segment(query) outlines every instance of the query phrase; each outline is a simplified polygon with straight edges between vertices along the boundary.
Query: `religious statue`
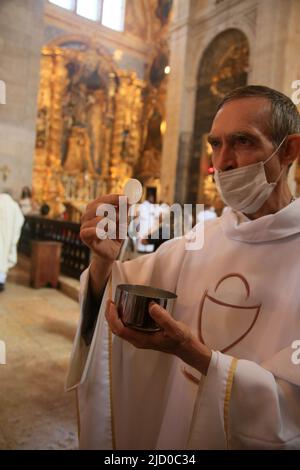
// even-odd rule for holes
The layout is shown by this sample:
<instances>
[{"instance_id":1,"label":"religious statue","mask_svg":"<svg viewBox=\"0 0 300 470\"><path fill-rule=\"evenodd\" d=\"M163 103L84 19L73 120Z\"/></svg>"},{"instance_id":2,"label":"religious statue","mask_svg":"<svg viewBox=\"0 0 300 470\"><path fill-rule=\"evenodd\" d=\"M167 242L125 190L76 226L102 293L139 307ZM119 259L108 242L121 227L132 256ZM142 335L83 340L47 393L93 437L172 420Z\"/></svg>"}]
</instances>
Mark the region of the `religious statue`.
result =
<instances>
[{"instance_id":1,"label":"religious statue","mask_svg":"<svg viewBox=\"0 0 300 470\"><path fill-rule=\"evenodd\" d=\"M91 160L93 161L93 165L96 172L101 168L101 161L104 154L105 149L105 125L104 120L106 104L105 99L105 94L104 90L97 90L92 94L91 92L87 97L87 101L86 105L87 111L87 123L89 131L91 142Z\"/></svg>"},{"instance_id":2,"label":"religious statue","mask_svg":"<svg viewBox=\"0 0 300 470\"><path fill-rule=\"evenodd\" d=\"M71 130L71 132L68 140L67 149L67 153L66 160L64 164L64 170L71 173L76 172L82 172L86 171L86 170L92 174L94 173L93 163L91 159L90 148L90 140L87 129L75 126Z\"/></svg>"}]
</instances>

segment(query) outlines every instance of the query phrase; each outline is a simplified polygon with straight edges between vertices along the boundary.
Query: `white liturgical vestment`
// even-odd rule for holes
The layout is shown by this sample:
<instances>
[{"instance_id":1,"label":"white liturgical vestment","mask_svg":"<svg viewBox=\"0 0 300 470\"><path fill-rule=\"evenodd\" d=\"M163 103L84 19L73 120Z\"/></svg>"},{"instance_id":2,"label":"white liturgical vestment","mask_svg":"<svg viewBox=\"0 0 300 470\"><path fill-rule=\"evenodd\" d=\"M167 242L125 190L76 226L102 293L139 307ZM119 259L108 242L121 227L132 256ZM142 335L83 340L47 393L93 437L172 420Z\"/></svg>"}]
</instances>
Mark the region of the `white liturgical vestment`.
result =
<instances>
[{"instance_id":1,"label":"white liturgical vestment","mask_svg":"<svg viewBox=\"0 0 300 470\"><path fill-rule=\"evenodd\" d=\"M82 314L74 345L67 382L67 389L78 388L80 423L80 448L88 449L300 449L300 362L295 345L300 344L300 199L278 212L252 221L230 209L221 218L206 222L203 248L196 251L187 251L184 238L167 241L155 253L122 263L114 262L112 278L112 291L119 283L145 284L175 292L178 296L172 317L189 325L195 335L214 351L206 377L174 356L155 351L136 349L124 340L109 334L108 326L104 316L108 287L105 292L90 347L86 345L81 335L81 324L85 309L88 280L88 270L83 273L81 281L82 292L81 296Z\"/></svg>"},{"instance_id":2,"label":"white liturgical vestment","mask_svg":"<svg viewBox=\"0 0 300 470\"><path fill-rule=\"evenodd\" d=\"M6 274L8 270L16 264L17 260L17 245L20 235L22 226L24 222L24 217L17 203L12 199L10 195L2 193L4 194L0 194L0 273Z\"/></svg>"}]
</instances>

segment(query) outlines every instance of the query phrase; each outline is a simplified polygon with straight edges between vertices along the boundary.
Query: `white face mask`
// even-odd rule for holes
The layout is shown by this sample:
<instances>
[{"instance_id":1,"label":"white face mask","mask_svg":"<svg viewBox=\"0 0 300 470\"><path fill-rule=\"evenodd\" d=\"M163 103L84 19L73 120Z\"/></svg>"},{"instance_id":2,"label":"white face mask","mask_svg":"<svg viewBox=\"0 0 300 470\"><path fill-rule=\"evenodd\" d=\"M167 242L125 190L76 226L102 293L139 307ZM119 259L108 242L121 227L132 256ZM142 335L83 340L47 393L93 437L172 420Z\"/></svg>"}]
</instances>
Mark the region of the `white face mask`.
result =
<instances>
[{"instance_id":1,"label":"white face mask","mask_svg":"<svg viewBox=\"0 0 300 470\"><path fill-rule=\"evenodd\" d=\"M227 171L215 170L214 176L217 189L224 203L235 210L249 214L254 213L259 210L269 197L279 180L282 174L283 168L275 182L269 183L266 178L264 166L277 152L286 138L286 136L275 150L266 160L253 164Z\"/></svg>"}]
</instances>

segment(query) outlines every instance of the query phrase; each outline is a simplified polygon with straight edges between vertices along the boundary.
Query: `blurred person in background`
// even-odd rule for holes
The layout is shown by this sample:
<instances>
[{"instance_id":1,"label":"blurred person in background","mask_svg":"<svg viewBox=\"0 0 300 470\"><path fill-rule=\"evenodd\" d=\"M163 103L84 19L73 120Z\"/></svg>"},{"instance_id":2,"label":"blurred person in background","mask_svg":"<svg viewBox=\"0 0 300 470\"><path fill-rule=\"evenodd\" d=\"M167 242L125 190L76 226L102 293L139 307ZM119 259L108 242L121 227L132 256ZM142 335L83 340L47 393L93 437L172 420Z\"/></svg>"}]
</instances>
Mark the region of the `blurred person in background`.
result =
<instances>
[{"instance_id":1,"label":"blurred person in background","mask_svg":"<svg viewBox=\"0 0 300 470\"><path fill-rule=\"evenodd\" d=\"M1 193L0 196L0 292L4 291L8 270L16 264L17 260L17 244L21 233L21 229L24 222L24 217L19 206L8 193Z\"/></svg>"},{"instance_id":2,"label":"blurred person in background","mask_svg":"<svg viewBox=\"0 0 300 470\"><path fill-rule=\"evenodd\" d=\"M30 189L28 186L24 186L21 193L21 197L19 201L19 205L23 214L23 215L27 215L31 213L32 211L32 194Z\"/></svg>"}]
</instances>

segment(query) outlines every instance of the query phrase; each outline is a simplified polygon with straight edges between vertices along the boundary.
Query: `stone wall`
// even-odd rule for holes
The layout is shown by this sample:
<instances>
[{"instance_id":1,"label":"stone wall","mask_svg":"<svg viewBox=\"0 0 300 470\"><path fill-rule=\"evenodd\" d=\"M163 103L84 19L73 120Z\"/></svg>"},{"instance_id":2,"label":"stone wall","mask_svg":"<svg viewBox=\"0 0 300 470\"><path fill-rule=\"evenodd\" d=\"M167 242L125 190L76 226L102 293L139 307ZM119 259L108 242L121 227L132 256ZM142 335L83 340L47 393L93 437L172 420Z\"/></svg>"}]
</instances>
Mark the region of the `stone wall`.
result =
<instances>
[{"instance_id":1,"label":"stone wall","mask_svg":"<svg viewBox=\"0 0 300 470\"><path fill-rule=\"evenodd\" d=\"M33 154L35 138L36 116L36 106L39 81L40 59L40 53L43 30L43 0L1 0L0 5L0 78L6 85L6 104L0 104L0 191L7 189L12 190L14 196L18 198L22 187L26 185L31 186ZM5 182L1 170L6 166L9 172Z\"/></svg>"}]
</instances>

